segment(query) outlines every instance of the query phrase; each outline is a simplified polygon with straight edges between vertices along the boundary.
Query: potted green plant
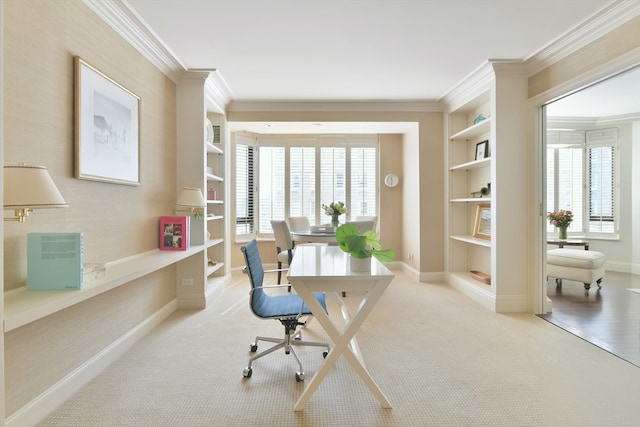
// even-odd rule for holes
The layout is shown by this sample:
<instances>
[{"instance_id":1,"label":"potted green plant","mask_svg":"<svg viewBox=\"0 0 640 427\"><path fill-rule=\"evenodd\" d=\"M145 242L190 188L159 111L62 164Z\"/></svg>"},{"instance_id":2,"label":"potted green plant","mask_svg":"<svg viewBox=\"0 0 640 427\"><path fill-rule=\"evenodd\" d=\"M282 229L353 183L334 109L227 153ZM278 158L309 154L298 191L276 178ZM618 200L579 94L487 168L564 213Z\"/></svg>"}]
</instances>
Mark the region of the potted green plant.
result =
<instances>
[{"instance_id":1,"label":"potted green plant","mask_svg":"<svg viewBox=\"0 0 640 427\"><path fill-rule=\"evenodd\" d=\"M350 254L352 271L370 271L371 264L370 259L372 256L383 262L388 262L393 261L395 254L393 250L389 249L382 249L379 236L375 231L369 230L362 233L352 224L343 224L336 231L336 240L341 250Z\"/></svg>"}]
</instances>

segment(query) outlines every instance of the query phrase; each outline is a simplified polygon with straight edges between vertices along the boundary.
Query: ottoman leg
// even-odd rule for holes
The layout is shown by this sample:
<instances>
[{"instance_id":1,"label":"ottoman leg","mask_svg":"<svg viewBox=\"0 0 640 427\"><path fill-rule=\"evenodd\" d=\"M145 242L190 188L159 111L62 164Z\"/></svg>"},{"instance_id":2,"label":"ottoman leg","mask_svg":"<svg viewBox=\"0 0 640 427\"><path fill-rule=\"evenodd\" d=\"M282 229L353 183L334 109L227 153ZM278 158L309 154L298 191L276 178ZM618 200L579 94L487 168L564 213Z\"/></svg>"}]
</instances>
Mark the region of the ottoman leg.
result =
<instances>
[{"instance_id":1,"label":"ottoman leg","mask_svg":"<svg viewBox=\"0 0 640 427\"><path fill-rule=\"evenodd\" d=\"M598 279L596 283L597 283L598 288L601 289L602 285L601 286L602 279L603 278L599 279Z\"/></svg>"},{"instance_id":2,"label":"ottoman leg","mask_svg":"<svg viewBox=\"0 0 640 427\"><path fill-rule=\"evenodd\" d=\"M584 286L585 290L589 291L588 290L590 289L591 285L590 283L584 283Z\"/></svg>"},{"instance_id":3,"label":"ottoman leg","mask_svg":"<svg viewBox=\"0 0 640 427\"><path fill-rule=\"evenodd\" d=\"M555 279L556 283L556 288L559 289L562 287L562 280L561 278L557 278Z\"/></svg>"}]
</instances>

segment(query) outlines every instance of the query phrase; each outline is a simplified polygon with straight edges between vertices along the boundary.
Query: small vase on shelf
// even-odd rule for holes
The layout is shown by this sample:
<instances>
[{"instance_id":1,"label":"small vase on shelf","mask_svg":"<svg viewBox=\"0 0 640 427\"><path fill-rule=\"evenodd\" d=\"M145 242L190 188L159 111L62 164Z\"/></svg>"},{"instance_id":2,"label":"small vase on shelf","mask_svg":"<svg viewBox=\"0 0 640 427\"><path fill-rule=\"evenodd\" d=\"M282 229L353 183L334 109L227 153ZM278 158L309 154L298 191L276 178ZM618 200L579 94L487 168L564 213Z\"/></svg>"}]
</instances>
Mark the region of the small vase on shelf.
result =
<instances>
[{"instance_id":1,"label":"small vase on shelf","mask_svg":"<svg viewBox=\"0 0 640 427\"><path fill-rule=\"evenodd\" d=\"M337 216L332 216L331 223L331 225L335 228L339 227L339 217Z\"/></svg>"},{"instance_id":2,"label":"small vase on shelf","mask_svg":"<svg viewBox=\"0 0 640 427\"><path fill-rule=\"evenodd\" d=\"M559 240L567 240L567 230L568 226L558 226L559 238Z\"/></svg>"}]
</instances>

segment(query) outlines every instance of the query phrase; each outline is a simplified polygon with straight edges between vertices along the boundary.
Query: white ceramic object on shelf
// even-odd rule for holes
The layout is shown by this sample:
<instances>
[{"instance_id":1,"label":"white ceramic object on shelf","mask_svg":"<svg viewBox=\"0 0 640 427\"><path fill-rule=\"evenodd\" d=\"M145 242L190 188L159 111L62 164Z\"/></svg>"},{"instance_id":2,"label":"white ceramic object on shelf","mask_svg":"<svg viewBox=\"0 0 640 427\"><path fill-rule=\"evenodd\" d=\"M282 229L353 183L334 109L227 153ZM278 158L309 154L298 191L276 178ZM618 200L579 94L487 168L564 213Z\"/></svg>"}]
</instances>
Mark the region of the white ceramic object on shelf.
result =
<instances>
[{"instance_id":1,"label":"white ceramic object on shelf","mask_svg":"<svg viewBox=\"0 0 640 427\"><path fill-rule=\"evenodd\" d=\"M213 143L214 137L214 133L213 126L210 120L207 118L204 125L205 129L205 138L206 142L211 143Z\"/></svg>"}]
</instances>

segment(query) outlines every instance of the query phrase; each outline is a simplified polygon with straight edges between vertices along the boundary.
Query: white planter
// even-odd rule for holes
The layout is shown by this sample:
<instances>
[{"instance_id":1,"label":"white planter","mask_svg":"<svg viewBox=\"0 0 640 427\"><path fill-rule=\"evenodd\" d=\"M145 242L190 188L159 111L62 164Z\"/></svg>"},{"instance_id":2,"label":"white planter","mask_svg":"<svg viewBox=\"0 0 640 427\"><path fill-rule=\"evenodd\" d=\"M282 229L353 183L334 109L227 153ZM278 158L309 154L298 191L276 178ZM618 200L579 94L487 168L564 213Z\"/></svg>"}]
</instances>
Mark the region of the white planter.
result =
<instances>
[{"instance_id":1,"label":"white planter","mask_svg":"<svg viewBox=\"0 0 640 427\"><path fill-rule=\"evenodd\" d=\"M351 271L356 272L371 272L371 257L362 259L356 258L350 256L350 267Z\"/></svg>"}]
</instances>

